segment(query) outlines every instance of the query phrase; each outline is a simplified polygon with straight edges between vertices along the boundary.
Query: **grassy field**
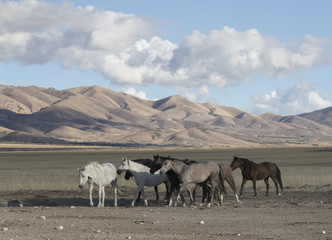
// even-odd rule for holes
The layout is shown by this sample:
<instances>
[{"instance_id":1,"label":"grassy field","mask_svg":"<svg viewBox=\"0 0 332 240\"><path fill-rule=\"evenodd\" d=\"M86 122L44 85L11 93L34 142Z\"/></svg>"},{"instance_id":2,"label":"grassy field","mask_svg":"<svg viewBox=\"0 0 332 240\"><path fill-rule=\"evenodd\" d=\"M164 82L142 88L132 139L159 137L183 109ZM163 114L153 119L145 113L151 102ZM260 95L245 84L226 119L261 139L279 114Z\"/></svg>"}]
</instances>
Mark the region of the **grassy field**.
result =
<instances>
[{"instance_id":1,"label":"grassy field","mask_svg":"<svg viewBox=\"0 0 332 240\"><path fill-rule=\"evenodd\" d=\"M94 149L63 148L59 147L27 148L21 146L18 148L0 148L0 191L35 190L77 190L78 181L77 168L84 167L89 161L108 162L112 162L117 168L123 155L130 159L145 158L152 158L154 154L167 155L181 159L189 158L195 160L204 161L209 160L231 164L233 156L245 157L257 162L268 161L275 162L281 170L283 182L285 187L300 187L308 185L317 186L324 186L332 183L332 148L261 148L221 149L149 149L145 150L125 149L108 149L106 148ZM118 182L119 187L124 186L135 187L134 181L125 181L121 175ZM236 184L239 188L242 180L240 170L234 170L234 175L236 180ZM251 191L252 185L250 181L246 186L247 191ZM264 182L260 181L257 187L264 187ZM274 191L274 186L270 180L271 188L271 192Z\"/></svg>"}]
</instances>

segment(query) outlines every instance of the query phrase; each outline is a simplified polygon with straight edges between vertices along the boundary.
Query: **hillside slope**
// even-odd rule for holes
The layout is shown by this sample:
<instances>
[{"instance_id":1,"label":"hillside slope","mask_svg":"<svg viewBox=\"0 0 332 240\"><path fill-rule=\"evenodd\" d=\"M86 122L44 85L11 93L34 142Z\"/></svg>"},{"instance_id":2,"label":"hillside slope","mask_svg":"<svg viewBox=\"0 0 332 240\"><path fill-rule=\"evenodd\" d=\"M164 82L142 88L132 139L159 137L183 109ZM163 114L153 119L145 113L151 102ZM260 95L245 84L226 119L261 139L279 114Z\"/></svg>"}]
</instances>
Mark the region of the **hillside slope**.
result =
<instances>
[{"instance_id":1,"label":"hillside slope","mask_svg":"<svg viewBox=\"0 0 332 240\"><path fill-rule=\"evenodd\" d=\"M48 142L56 143L77 142L103 142L116 145L125 145L194 146L262 146L271 145L326 144L332 142L331 111L320 112L320 117L305 114L297 116L282 116L270 114L254 115L238 109L226 106L219 106L211 104L194 102L179 96L172 96L156 101L145 100L97 86L75 88L64 90L60 90L35 87L16 87L0 85L0 140L5 141Z\"/></svg>"}]
</instances>

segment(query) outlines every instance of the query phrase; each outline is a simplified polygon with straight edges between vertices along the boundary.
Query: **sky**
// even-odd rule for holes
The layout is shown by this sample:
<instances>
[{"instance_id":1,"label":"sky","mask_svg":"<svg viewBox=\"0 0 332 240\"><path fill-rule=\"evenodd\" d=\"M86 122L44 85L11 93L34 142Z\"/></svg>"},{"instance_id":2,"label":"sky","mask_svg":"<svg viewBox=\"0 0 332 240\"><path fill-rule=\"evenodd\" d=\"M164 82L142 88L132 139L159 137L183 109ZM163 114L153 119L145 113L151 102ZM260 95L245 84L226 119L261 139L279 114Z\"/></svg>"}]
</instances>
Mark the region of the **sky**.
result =
<instances>
[{"instance_id":1,"label":"sky","mask_svg":"<svg viewBox=\"0 0 332 240\"><path fill-rule=\"evenodd\" d=\"M82 86L98 85L119 92L124 92L149 100L158 100L174 95L179 95L197 102L208 102L216 105L234 107L255 114L260 114L268 112L281 115L288 115L309 112L332 106L332 33L331 29L332 15L332 1L327 0L309 1L305 0L251 1L244 0L232 1L216 0L206 1L184 0L179 1L133 0L108 0L46 1L36 0L6 1L0 0L0 85L51 87L61 90Z\"/></svg>"}]
</instances>

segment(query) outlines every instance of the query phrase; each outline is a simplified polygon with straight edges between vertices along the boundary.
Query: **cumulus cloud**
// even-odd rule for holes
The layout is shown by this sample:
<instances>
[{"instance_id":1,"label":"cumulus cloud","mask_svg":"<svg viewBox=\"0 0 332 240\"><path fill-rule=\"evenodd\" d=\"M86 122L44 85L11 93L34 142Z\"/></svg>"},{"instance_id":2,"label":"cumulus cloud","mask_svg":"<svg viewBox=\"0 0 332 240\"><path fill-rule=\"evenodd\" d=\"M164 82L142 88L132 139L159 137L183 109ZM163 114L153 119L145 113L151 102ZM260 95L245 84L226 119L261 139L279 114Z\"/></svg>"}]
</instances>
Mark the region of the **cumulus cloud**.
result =
<instances>
[{"instance_id":1,"label":"cumulus cloud","mask_svg":"<svg viewBox=\"0 0 332 240\"><path fill-rule=\"evenodd\" d=\"M310 112L319 109L325 108L331 106L331 103L327 100L323 99L314 89L314 87L304 80L295 85L293 85L289 88L284 90L278 89L262 95L260 96L256 96L252 97L253 105L250 110L250 111L257 114L262 113L269 112L282 115L287 115L303 113Z\"/></svg>"},{"instance_id":2,"label":"cumulus cloud","mask_svg":"<svg viewBox=\"0 0 332 240\"><path fill-rule=\"evenodd\" d=\"M96 9L92 6L82 7L76 7L69 2L59 5L44 1L32 0L0 1L0 62L15 60L27 65L51 62L56 62L65 68L92 69L102 74L113 83L121 85L129 84L134 85L157 85L196 88L198 92L203 91L200 86L223 88L232 85L250 81L256 74L265 74L274 78L279 78L288 73L321 65L331 64L331 57L327 52L327 46L331 45L330 41L310 36L305 36L302 43L287 43L270 36L265 36L255 29L240 32L228 27L205 34L195 31L189 36L184 37L180 44L176 44L156 36L150 20L134 15Z\"/></svg>"},{"instance_id":3,"label":"cumulus cloud","mask_svg":"<svg viewBox=\"0 0 332 240\"><path fill-rule=\"evenodd\" d=\"M146 93L142 91L138 91L134 88L132 87L128 87L130 88L124 89L123 88L122 92L138 97L142 99L148 100L147 95Z\"/></svg>"},{"instance_id":4,"label":"cumulus cloud","mask_svg":"<svg viewBox=\"0 0 332 240\"><path fill-rule=\"evenodd\" d=\"M209 97L210 91L208 86L207 85L203 85L200 87L196 88L180 87L177 89L181 95L188 99L195 101L199 101L209 99Z\"/></svg>"}]
</instances>

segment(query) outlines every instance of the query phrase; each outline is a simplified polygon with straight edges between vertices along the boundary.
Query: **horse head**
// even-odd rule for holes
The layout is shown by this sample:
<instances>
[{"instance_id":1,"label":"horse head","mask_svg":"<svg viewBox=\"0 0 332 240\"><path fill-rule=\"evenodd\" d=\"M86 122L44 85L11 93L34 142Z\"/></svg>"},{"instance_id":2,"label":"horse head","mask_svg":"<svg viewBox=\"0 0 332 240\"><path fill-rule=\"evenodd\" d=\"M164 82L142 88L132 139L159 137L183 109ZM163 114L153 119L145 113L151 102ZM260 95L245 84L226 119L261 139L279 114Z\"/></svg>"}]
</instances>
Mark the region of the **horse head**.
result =
<instances>
[{"instance_id":1,"label":"horse head","mask_svg":"<svg viewBox=\"0 0 332 240\"><path fill-rule=\"evenodd\" d=\"M129 161L126 157L122 157L122 161L121 161L120 165L117 170L117 174L119 175L123 172L127 170L130 170L130 166Z\"/></svg>"},{"instance_id":2,"label":"horse head","mask_svg":"<svg viewBox=\"0 0 332 240\"><path fill-rule=\"evenodd\" d=\"M83 168L79 169L78 167L79 175L78 173L79 179L79 183L78 187L81 188L83 188L87 181L91 181L92 179L91 175L90 177L89 175L86 171L86 168Z\"/></svg>"},{"instance_id":3,"label":"horse head","mask_svg":"<svg viewBox=\"0 0 332 240\"><path fill-rule=\"evenodd\" d=\"M235 157L234 155L233 160L230 165L230 166L233 172L233 170L234 170L242 165L243 165L243 163L240 158L239 159L236 155Z\"/></svg>"},{"instance_id":4,"label":"horse head","mask_svg":"<svg viewBox=\"0 0 332 240\"><path fill-rule=\"evenodd\" d=\"M163 161L162 166L160 172L160 174L163 174L167 172L173 168L174 164L174 160L168 159L167 159Z\"/></svg>"}]
</instances>

